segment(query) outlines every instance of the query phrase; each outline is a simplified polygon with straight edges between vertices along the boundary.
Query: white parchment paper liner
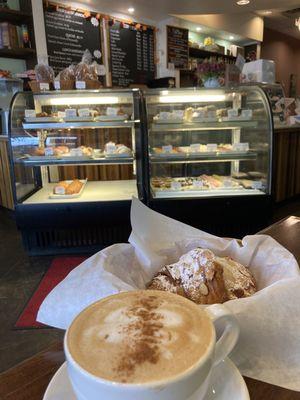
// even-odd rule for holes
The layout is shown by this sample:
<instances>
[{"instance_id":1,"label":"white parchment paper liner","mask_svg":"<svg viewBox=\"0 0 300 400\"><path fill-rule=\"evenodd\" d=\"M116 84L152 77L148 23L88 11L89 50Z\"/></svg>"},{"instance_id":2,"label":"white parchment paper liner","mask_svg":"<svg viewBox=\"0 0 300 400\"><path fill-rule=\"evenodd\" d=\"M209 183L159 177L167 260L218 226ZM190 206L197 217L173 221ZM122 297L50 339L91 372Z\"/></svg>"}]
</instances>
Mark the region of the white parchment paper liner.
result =
<instances>
[{"instance_id":1,"label":"white parchment paper liner","mask_svg":"<svg viewBox=\"0 0 300 400\"><path fill-rule=\"evenodd\" d=\"M149 209L136 199L133 199L131 212L132 232L129 240L130 244L117 244L109 247L91 257L76 268L46 297L39 310L37 320L51 326L66 329L77 314L88 305L106 296L123 291L145 288L145 285L160 268L165 264L177 261L181 255L198 246L209 248L218 255L230 256L249 267L258 282L258 291L253 297L229 301L225 303L239 320L241 329L240 339L231 357L239 368L243 375L300 392L300 274L298 265L292 254L268 235L253 235L244 237L241 245L238 241L220 238L201 231L161 215Z\"/></svg>"}]
</instances>

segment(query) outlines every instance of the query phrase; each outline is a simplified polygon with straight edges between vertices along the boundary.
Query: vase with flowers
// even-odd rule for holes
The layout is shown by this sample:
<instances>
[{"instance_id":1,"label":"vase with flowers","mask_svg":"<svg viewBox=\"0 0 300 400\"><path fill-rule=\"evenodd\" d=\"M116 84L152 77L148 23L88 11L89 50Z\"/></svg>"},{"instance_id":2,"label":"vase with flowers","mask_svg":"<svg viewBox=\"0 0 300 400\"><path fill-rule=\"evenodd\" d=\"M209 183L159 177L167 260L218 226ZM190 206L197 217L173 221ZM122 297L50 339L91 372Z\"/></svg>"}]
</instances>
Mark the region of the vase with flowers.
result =
<instances>
[{"instance_id":1,"label":"vase with flowers","mask_svg":"<svg viewBox=\"0 0 300 400\"><path fill-rule=\"evenodd\" d=\"M205 88L215 88L220 87L223 80L224 80L225 70L225 64L221 61L208 60L204 60L202 63L198 64L198 72Z\"/></svg>"}]
</instances>

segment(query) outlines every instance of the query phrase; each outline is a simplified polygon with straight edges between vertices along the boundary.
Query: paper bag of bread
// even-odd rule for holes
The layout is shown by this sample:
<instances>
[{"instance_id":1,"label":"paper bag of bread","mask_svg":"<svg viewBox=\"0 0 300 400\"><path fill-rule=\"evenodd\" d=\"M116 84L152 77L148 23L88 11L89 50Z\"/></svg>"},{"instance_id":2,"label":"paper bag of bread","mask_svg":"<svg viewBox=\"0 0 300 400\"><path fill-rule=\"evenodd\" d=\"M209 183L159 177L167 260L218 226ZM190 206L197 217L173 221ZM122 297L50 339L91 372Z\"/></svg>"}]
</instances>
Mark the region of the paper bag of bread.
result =
<instances>
[{"instance_id":1,"label":"paper bag of bread","mask_svg":"<svg viewBox=\"0 0 300 400\"><path fill-rule=\"evenodd\" d=\"M170 283L169 289L200 303L224 302L224 306L229 308L239 321L241 331L238 344L230 357L237 364L243 375L294 390L300 391L300 275L298 264L292 254L273 239L265 235L252 235L244 237L242 241L219 238L159 214L149 209L138 200L133 198L131 214L132 232L128 244L116 244L97 253L72 271L45 299L38 312L38 321L56 327L66 329L77 314L90 304L106 296L123 291L143 289L152 284L159 275ZM210 305L202 304L198 307L210 307Z\"/></svg>"},{"instance_id":2,"label":"paper bag of bread","mask_svg":"<svg viewBox=\"0 0 300 400\"><path fill-rule=\"evenodd\" d=\"M95 66L96 65L92 63L92 56L89 50L87 48L83 54L81 62L75 66L74 71L74 73L76 81L85 82L85 88L88 89L97 89L101 87L101 83L98 79L97 71Z\"/></svg>"},{"instance_id":3,"label":"paper bag of bread","mask_svg":"<svg viewBox=\"0 0 300 400\"><path fill-rule=\"evenodd\" d=\"M75 74L74 69L75 71L75 67L74 65L70 65L70 66L66 68L59 72L57 76L55 78L54 84L54 88L58 90L71 90L75 88Z\"/></svg>"},{"instance_id":4,"label":"paper bag of bread","mask_svg":"<svg viewBox=\"0 0 300 400\"><path fill-rule=\"evenodd\" d=\"M33 92L38 92L42 90L48 90L52 89L55 75L52 67L46 64L46 62L39 62L35 67L35 79L37 80L33 80L29 82L30 87Z\"/></svg>"}]
</instances>

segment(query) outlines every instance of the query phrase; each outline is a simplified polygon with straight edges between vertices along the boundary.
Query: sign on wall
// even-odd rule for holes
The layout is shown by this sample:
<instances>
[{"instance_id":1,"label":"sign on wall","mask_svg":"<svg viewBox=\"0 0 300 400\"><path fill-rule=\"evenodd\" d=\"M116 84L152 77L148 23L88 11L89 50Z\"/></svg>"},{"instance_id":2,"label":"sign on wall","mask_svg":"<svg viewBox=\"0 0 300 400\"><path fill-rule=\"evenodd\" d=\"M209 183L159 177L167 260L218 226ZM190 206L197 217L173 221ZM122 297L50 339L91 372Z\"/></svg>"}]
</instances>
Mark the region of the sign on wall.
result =
<instances>
[{"instance_id":1,"label":"sign on wall","mask_svg":"<svg viewBox=\"0 0 300 400\"><path fill-rule=\"evenodd\" d=\"M86 49L90 50L94 60L102 64L101 36L100 21L100 16L99 14L67 7L48 2L44 4L44 12L46 39L47 44L48 64L53 67L56 74L63 69L72 64L76 64L80 62L83 54Z\"/></svg>"},{"instance_id":2,"label":"sign on wall","mask_svg":"<svg viewBox=\"0 0 300 400\"><path fill-rule=\"evenodd\" d=\"M175 68L180 69L187 69L188 67L189 56L188 39L188 33L189 33L188 29L180 28L171 26L167 26L167 65L172 64Z\"/></svg>"},{"instance_id":3,"label":"sign on wall","mask_svg":"<svg viewBox=\"0 0 300 400\"><path fill-rule=\"evenodd\" d=\"M154 28L137 24L128 24L111 20L109 23L109 36L110 58L110 64L112 83L113 86L127 87L131 84L145 84L150 80L155 78L155 59L154 53L155 41L154 37L155 33Z\"/></svg>"}]
</instances>

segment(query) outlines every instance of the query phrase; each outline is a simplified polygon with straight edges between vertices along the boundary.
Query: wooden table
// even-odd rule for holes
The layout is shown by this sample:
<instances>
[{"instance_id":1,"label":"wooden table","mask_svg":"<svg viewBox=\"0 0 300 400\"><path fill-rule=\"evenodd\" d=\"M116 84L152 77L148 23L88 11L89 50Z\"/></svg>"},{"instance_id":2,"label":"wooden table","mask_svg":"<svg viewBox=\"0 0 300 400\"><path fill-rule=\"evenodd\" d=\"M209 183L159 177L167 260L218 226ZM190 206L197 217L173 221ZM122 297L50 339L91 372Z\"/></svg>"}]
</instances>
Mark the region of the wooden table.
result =
<instances>
[{"instance_id":1,"label":"wooden table","mask_svg":"<svg viewBox=\"0 0 300 400\"><path fill-rule=\"evenodd\" d=\"M8 370L0 375L0 400L41 400L51 378L60 366L65 360L62 347L62 343L55 343L50 347L44 351ZM286 246L295 256L300 264L300 218L291 217L278 222L260 233L268 234L273 237L280 243ZM300 393L294 392L248 378L245 378L250 394L251 400L300 400Z\"/></svg>"}]
</instances>

